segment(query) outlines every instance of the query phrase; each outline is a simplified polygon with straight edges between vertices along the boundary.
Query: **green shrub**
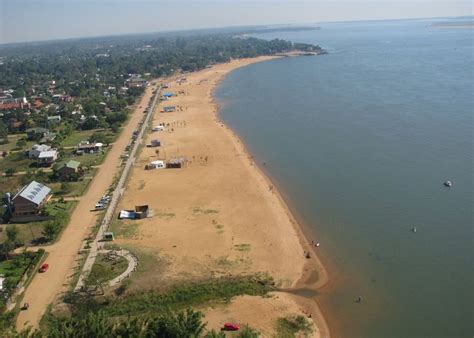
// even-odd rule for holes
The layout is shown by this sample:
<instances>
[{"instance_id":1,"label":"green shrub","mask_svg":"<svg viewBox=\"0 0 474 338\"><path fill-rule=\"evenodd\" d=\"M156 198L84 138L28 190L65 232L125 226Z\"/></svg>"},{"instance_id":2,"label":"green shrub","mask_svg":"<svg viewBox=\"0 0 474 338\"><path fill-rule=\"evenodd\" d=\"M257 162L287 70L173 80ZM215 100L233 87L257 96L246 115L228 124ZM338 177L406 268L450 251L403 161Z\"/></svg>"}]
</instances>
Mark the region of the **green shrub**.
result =
<instances>
[{"instance_id":1,"label":"green shrub","mask_svg":"<svg viewBox=\"0 0 474 338\"><path fill-rule=\"evenodd\" d=\"M304 334L302 335L307 336L312 333L312 327L308 320L304 316L300 315L294 315L296 316L291 316L279 318L277 322L277 327L278 337L294 337L298 333Z\"/></svg>"}]
</instances>

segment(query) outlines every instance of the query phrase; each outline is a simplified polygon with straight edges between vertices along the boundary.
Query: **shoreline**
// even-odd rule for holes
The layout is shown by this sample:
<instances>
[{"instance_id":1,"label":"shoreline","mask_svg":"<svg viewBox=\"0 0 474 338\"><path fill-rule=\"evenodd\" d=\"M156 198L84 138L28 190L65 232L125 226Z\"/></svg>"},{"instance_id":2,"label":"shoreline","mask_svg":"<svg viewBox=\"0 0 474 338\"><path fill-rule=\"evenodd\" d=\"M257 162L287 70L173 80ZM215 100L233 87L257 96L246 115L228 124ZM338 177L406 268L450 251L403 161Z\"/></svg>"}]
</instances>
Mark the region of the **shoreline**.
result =
<instances>
[{"instance_id":1,"label":"shoreline","mask_svg":"<svg viewBox=\"0 0 474 338\"><path fill-rule=\"evenodd\" d=\"M236 70L256 63L269 61L289 57L298 57L307 55L293 54L280 55L263 60L259 60L245 65L234 68L221 77L211 89L212 102L215 108L214 115L216 119L216 123L220 123L224 125L225 131L233 141L236 146L240 148L242 152L246 154L250 165L254 167L256 174L261 176L268 184L276 188L272 190L274 194L278 199L281 206L286 212L288 217L299 237L301 247L306 251L311 252L311 259L307 260L303 271L292 287L281 290L282 292L291 293L300 289L316 291L326 285L329 281L328 272L319 257L309 237L309 228L295 210L290 205L282 194L277 182L255 159L254 155L250 150L243 138L221 118L221 107L215 95L215 90L228 75ZM330 337L330 330L324 317L316 300L305 297L297 296L298 302L306 307L312 307L317 314L316 319L317 326L320 331L324 332L324 337ZM313 283L315 270L317 273L317 280Z\"/></svg>"},{"instance_id":2,"label":"shoreline","mask_svg":"<svg viewBox=\"0 0 474 338\"><path fill-rule=\"evenodd\" d=\"M245 144L234 131L221 121L219 105L213 93L224 78L235 69L259 62L303 54L291 53L291 55L266 56L234 60L195 72L171 76L157 81L170 84L168 90L177 94L168 101L160 102L157 109L170 105L177 107L177 111L169 114L155 113L152 123L168 123L167 131L147 134L143 143L149 143L156 137L163 143L160 148L143 148L127 183L124 195L118 208L127 209L134 205L149 204L157 217L134 222L132 235L118 236L116 242L143 250L164 263L151 268L134 280L132 289L142 290L185 280L191 281L213 276L267 273L274 278L279 289L267 299L238 296L222 311L213 313L213 308L204 311L211 328L218 329L223 320L230 319L255 326L264 336L273 332L276 319L282 316L301 314L307 316L316 326L315 337L330 337L329 329L315 299L302 297L307 290L315 291L328 282L328 275L307 235L271 179L253 159ZM156 159L165 160L185 155L189 163L179 170L143 170L144 165ZM110 231L127 233L128 224L120 223ZM305 257L307 252L311 253L310 260Z\"/></svg>"}]
</instances>

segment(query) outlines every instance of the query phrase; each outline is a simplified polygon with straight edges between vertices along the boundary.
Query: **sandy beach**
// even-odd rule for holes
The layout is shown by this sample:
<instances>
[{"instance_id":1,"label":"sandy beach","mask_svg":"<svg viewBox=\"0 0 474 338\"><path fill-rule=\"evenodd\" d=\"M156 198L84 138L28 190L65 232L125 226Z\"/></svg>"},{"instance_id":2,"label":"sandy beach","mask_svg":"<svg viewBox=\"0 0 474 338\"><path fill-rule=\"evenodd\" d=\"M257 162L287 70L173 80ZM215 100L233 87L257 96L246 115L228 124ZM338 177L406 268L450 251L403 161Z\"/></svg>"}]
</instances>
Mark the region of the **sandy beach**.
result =
<instances>
[{"instance_id":1,"label":"sandy beach","mask_svg":"<svg viewBox=\"0 0 474 338\"><path fill-rule=\"evenodd\" d=\"M187 80L177 83L177 77L168 79L169 91L178 95L159 104L158 111L165 106L176 106L176 111L169 113L155 112L153 127L163 122L166 126L165 131L151 132L145 138L147 144L158 138L162 147L144 147L136 162L120 204L119 209L131 209L137 205L147 204L153 211L153 217L134 221L117 221L112 228L116 235L116 242L149 257L147 270L134 275L131 290L149 289L178 282L222 276L262 273L272 276L279 288L286 290L302 288L315 290L327 282L327 273L315 253L315 248L306 238L283 200L271 182L258 167L236 135L219 120L218 109L212 95L214 88L224 76L236 68L271 59L271 57L236 60L179 77ZM218 329L224 321L234 321L247 324L267 336L273 335L277 318L285 316L303 314L314 324L314 337L329 337L329 331L315 301L299 297L288 292L274 292L267 298L245 296L236 298L223 307L203 309L210 328ZM145 170L145 165L156 160L167 161L184 156L187 161L184 168ZM310 251L310 258L305 257Z\"/></svg>"}]
</instances>

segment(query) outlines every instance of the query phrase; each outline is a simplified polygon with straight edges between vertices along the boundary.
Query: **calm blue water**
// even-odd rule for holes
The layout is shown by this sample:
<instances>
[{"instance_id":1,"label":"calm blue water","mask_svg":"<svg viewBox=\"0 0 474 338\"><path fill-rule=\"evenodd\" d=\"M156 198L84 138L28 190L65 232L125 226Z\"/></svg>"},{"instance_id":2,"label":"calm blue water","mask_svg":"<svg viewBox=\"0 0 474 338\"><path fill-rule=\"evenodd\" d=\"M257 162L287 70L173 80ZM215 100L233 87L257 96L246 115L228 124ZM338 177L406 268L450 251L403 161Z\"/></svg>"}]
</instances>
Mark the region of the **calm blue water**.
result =
<instances>
[{"instance_id":1,"label":"calm blue water","mask_svg":"<svg viewBox=\"0 0 474 338\"><path fill-rule=\"evenodd\" d=\"M277 37L301 42L318 43L330 51L331 55L282 59L253 65L230 73L215 93L222 106L222 118L241 136L260 163L266 162L265 169L275 181L295 211L307 225L312 237L321 242L320 253L330 273L331 282L317 298L335 336L350 337L472 337L474 333L473 198L474 30L458 29L437 29L430 27L431 21L323 24L321 31L259 35L265 38ZM448 178L455 185L449 190L441 184ZM363 303L353 302L359 295L363 297ZM410 231L416 225L418 232Z\"/></svg>"}]
</instances>

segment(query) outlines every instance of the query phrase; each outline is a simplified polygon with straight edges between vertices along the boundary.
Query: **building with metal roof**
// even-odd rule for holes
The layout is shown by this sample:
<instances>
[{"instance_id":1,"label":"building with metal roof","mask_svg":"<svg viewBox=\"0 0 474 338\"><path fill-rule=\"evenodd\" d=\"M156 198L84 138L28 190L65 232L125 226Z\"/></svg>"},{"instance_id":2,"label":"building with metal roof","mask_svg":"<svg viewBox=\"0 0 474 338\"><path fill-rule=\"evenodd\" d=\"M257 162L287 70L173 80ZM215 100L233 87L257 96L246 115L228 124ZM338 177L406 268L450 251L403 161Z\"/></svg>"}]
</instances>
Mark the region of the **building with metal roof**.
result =
<instances>
[{"instance_id":1,"label":"building with metal roof","mask_svg":"<svg viewBox=\"0 0 474 338\"><path fill-rule=\"evenodd\" d=\"M37 162L39 166L48 166L55 162L58 158L59 154L55 149L52 149L48 151L43 151L38 155Z\"/></svg>"},{"instance_id":2,"label":"building with metal roof","mask_svg":"<svg viewBox=\"0 0 474 338\"><path fill-rule=\"evenodd\" d=\"M64 181L73 181L78 180L83 173L80 162L72 160L71 160L66 163L60 168L58 170L58 174L61 180Z\"/></svg>"},{"instance_id":3,"label":"building with metal roof","mask_svg":"<svg viewBox=\"0 0 474 338\"><path fill-rule=\"evenodd\" d=\"M12 217L14 218L18 217L33 216L38 215L51 196L51 192L52 190L48 187L36 181L32 181L27 185L22 188L12 199Z\"/></svg>"}]
</instances>

